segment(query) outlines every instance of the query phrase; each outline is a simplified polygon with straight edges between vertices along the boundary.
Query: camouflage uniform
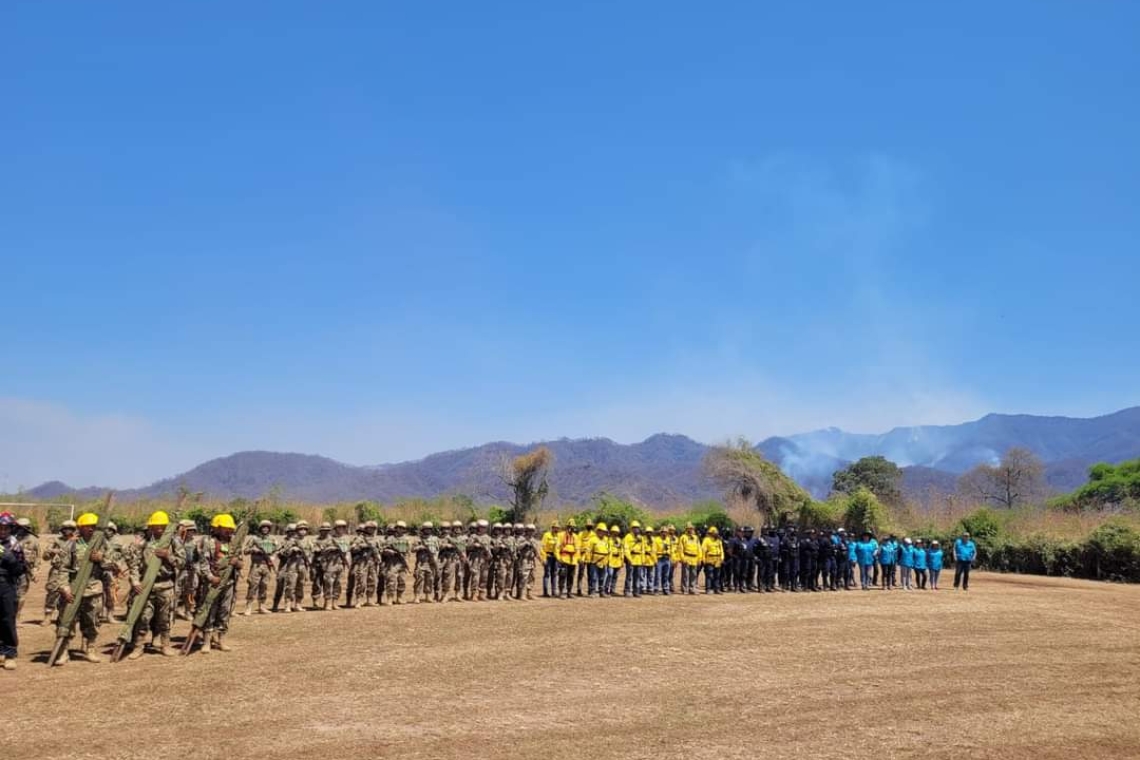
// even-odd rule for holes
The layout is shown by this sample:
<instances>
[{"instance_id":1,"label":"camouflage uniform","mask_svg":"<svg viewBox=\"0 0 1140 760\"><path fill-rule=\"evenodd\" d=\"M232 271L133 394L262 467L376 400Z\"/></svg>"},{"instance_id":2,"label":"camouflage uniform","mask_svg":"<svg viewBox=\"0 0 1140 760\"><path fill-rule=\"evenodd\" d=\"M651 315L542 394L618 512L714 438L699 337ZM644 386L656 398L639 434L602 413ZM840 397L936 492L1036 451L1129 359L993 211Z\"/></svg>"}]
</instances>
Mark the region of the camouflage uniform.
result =
<instances>
[{"instance_id":1,"label":"camouflage uniform","mask_svg":"<svg viewBox=\"0 0 1140 760\"><path fill-rule=\"evenodd\" d=\"M24 605L26 596L31 584L37 580L37 572L40 561L40 551L38 538L30 530L30 524L23 518L16 522L23 535L17 537L24 557L25 571L16 581L16 594L17 604L16 613L17 623Z\"/></svg>"},{"instance_id":2,"label":"camouflage uniform","mask_svg":"<svg viewBox=\"0 0 1140 760\"><path fill-rule=\"evenodd\" d=\"M196 532L196 527L191 520L180 521L180 531L173 543L179 546L183 555L183 566L176 579L176 600L175 615L189 621L196 609L198 582L197 564L200 554L200 538Z\"/></svg>"},{"instance_id":3,"label":"camouflage uniform","mask_svg":"<svg viewBox=\"0 0 1140 760\"><path fill-rule=\"evenodd\" d=\"M488 587L488 565L491 559L492 545L492 538L485 532L477 532L470 537L467 550L469 572L467 576L466 599L471 600L483 601ZM486 530L486 521L480 520L479 525L479 530Z\"/></svg>"},{"instance_id":4,"label":"camouflage uniform","mask_svg":"<svg viewBox=\"0 0 1140 760\"><path fill-rule=\"evenodd\" d=\"M535 535L535 526L528 525L524 536L517 540L516 544L517 552L517 559L515 583L516 587L516 598L521 599L531 600L536 568L541 551L541 542Z\"/></svg>"},{"instance_id":5,"label":"camouflage uniform","mask_svg":"<svg viewBox=\"0 0 1140 760\"><path fill-rule=\"evenodd\" d=\"M440 538L439 560L440 566L440 586L437 601L444 601L451 592L451 601L459 601L461 597L461 556L465 554L466 544L465 537L458 535L459 527L453 526L451 531L443 533Z\"/></svg>"},{"instance_id":6,"label":"camouflage uniform","mask_svg":"<svg viewBox=\"0 0 1140 760\"><path fill-rule=\"evenodd\" d=\"M365 524L363 533L354 537L350 545L351 563L351 571L353 579L353 594L352 607L372 606L375 595L378 572L379 545L375 531L375 523L369 522Z\"/></svg>"},{"instance_id":7,"label":"camouflage uniform","mask_svg":"<svg viewBox=\"0 0 1140 760\"><path fill-rule=\"evenodd\" d=\"M172 541L167 549L168 556L160 560L158 573L133 632L133 643L134 649L129 657L134 660L141 656L147 631L151 631L155 640L160 641L162 654L172 656L169 639L175 601L175 591L178 572L184 567L185 553L182 544ZM136 588L141 586L148 562L154 555L156 543L161 539L144 534L139 536L129 545L124 553L129 582L132 592L130 605L133 601Z\"/></svg>"},{"instance_id":8,"label":"camouflage uniform","mask_svg":"<svg viewBox=\"0 0 1140 760\"><path fill-rule=\"evenodd\" d=\"M109 561L105 552L99 562L94 562L88 582L85 588L79 591L82 600L75 619L66 635L69 640L74 637L77 626L81 631L85 640L84 652L86 660L99 661L98 657L92 652L102 619L102 607L104 596L103 580L105 573L103 565ZM86 558L90 543L78 535L75 540L64 543L52 560L52 572L57 590L69 586ZM59 609L61 613L67 604L62 592L58 597Z\"/></svg>"},{"instance_id":9,"label":"camouflage uniform","mask_svg":"<svg viewBox=\"0 0 1140 760\"><path fill-rule=\"evenodd\" d=\"M311 552L307 550L305 541L307 537L297 533L287 538L278 551L280 567L280 572L284 579L283 598L286 612L303 611L303 600L305 584L308 577L308 570L311 559Z\"/></svg>"},{"instance_id":10,"label":"camouflage uniform","mask_svg":"<svg viewBox=\"0 0 1140 760\"><path fill-rule=\"evenodd\" d=\"M111 622L118 606L120 589L120 580L126 573L126 563L124 557L123 548L118 539L117 529L113 523L108 523L107 536L105 546L105 559L102 565L102 576L104 592L104 602L101 614L103 622Z\"/></svg>"},{"instance_id":11,"label":"camouflage uniform","mask_svg":"<svg viewBox=\"0 0 1140 760\"><path fill-rule=\"evenodd\" d=\"M59 576L52 569L56 557L67 549L74 536L74 532L66 536L62 533L53 538L41 555L41 559L48 564L49 569L45 589L45 599L43 625L49 624L52 615L59 605ZM70 528L74 531L74 523L70 522Z\"/></svg>"},{"instance_id":12,"label":"camouflage uniform","mask_svg":"<svg viewBox=\"0 0 1140 760\"><path fill-rule=\"evenodd\" d=\"M230 620L237 596L236 591L240 576L240 566L238 566L218 595L202 628L203 635L207 642L214 636L219 649L226 650L220 639L228 630ZM200 585L204 588L211 588L211 577L220 576L227 563L233 560L240 561L240 548L232 546L230 542L224 542L216 536L202 537L198 565L198 573L200 577ZM209 651L209 645L203 646L203 651Z\"/></svg>"},{"instance_id":13,"label":"camouflage uniform","mask_svg":"<svg viewBox=\"0 0 1140 760\"><path fill-rule=\"evenodd\" d=\"M389 603L401 604L403 594L406 588L406 574L409 568L408 559L411 553L413 544L412 537L405 534L395 534L387 538L382 549L382 557L385 580L385 596Z\"/></svg>"},{"instance_id":14,"label":"camouflage uniform","mask_svg":"<svg viewBox=\"0 0 1140 760\"><path fill-rule=\"evenodd\" d=\"M334 554L328 555L325 571L325 590L326 604L330 601L333 609L338 608L342 592L342 586L346 584L345 578L349 561L349 554L352 538L341 529L347 527L343 521L338 521L338 527L334 530L333 541L338 551Z\"/></svg>"},{"instance_id":15,"label":"camouflage uniform","mask_svg":"<svg viewBox=\"0 0 1140 760\"><path fill-rule=\"evenodd\" d=\"M263 534L260 530L273 527L265 521L259 525L259 534L246 537L242 553L249 556L249 573L247 579L247 587L245 615L250 615L253 602L257 602L259 614L265 612L264 605L267 599L270 579L273 573L273 558L278 548L276 540L267 532Z\"/></svg>"},{"instance_id":16,"label":"camouflage uniform","mask_svg":"<svg viewBox=\"0 0 1140 760\"><path fill-rule=\"evenodd\" d=\"M413 598L414 603L427 602L435 602L435 593L436 579L439 572L439 560L440 542L438 538L430 532L432 528L431 523L425 523L422 533L414 545L415 564Z\"/></svg>"},{"instance_id":17,"label":"camouflage uniform","mask_svg":"<svg viewBox=\"0 0 1140 760\"><path fill-rule=\"evenodd\" d=\"M505 600L509 598L507 591L507 580L510 570L512 549L510 536L504 535L502 526L497 524L492 528L491 541L491 557L487 577L487 597L492 600Z\"/></svg>"},{"instance_id":18,"label":"camouflage uniform","mask_svg":"<svg viewBox=\"0 0 1140 760\"><path fill-rule=\"evenodd\" d=\"M314 561L319 570L319 589L316 579L314 583L314 605L322 609L336 608L342 591L342 580L344 572L344 555L348 550L349 543L346 537L335 537L326 533L322 524L321 534L314 544ZM318 604L317 599L323 596L323 604Z\"/></svg>"}]
</instances>

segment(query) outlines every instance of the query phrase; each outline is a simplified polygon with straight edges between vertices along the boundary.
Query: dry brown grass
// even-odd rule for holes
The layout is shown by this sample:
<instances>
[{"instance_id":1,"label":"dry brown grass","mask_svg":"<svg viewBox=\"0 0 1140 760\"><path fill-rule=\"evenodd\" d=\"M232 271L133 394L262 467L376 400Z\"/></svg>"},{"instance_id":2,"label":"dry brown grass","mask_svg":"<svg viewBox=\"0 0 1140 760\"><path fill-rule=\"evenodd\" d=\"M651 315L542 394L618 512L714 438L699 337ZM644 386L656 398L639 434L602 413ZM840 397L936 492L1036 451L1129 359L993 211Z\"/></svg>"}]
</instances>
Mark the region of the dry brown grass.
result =
<instances>
[{"instance_id":1,"label":"dry brown grass","mask_svg":"<svg viewBox=\"0 0 1140 760\"><path fill-rule=\"evenodd\" d=\"M1140 758L1140 588L1061 579L977 574L972 592L902 593L863 592L453 604L237 618L231 636L234 653L95 665L76 663L52 670L27 660L48 650L51 631L22 625L24 659L15 673L2 673L10 731L4 758L309 757L490 758L874 758L899 757ZM118 628L107 626L102 637L109 643Z\"/></svg>"}]
</instances>

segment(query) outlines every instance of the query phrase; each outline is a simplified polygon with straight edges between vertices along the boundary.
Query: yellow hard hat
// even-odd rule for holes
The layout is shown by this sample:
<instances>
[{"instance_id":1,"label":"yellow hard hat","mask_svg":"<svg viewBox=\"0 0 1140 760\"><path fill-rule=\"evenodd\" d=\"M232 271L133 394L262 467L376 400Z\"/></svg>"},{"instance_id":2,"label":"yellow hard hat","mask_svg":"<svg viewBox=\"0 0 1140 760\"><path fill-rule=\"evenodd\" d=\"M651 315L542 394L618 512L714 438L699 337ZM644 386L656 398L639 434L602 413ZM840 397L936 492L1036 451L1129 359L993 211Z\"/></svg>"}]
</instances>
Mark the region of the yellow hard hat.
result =
<instances>
[{"instance_id":1,"label":"yellow hard hat","mask_svg":"<svg viewBox=\"0 0 1140 760\"><path fill-rule=\"evenodd\" d=\"M648 525L644 530L646 531L644 532L650 533L655 532L654 528L652 525Z\"/></svg>"},{"instance_id":2,"label":"yellow hard hat","mask_svg":"<svg viewBox=\"0 0 1140 760\"><path fill-rule=\"evenodd\" d=\"M169 525L170 519L168 513L161 510L159 510L152 513L149 517L146 523L148 527L153 526L159 526L164 527Z\"/></svg>"},{"instance_id":3,"label":"yellow hard hat","mask_svg":"<svg viewBox=\"0 0 1140 760\"><path fill-rule=\"evenodd\" d=\"M211 522L211 527L235 530L237 527L231 514L225 513L221 513L214 516Z\"/></svg>"},{"instance_id":4,"label":"yellow hard hat","mask_svg":"<svg viewBox=\"0 0 1140 760\"><path fill-rule=\"evenodd\" d=\"M631 530L633 528L641 528L641 525L639 521L635 520L631 522L630 526Z\"/></svg>"},{"instance_id":5,"label":"yellow hard hat","mask_svg":"<svg viewBox=\"0 0 1140 760\"><path fill-rule=\"evenodd\" d=\"M567 520L566 527L571 527L571 528L576 526L575 519L571 518Z\"/></svg>"},{"instance_id":6,"label":"yellow hard hat","mask_svg":"<svg viewBox=\"0 0 1140 760\"><path fill-rule=\"evenodd\" d=\"M95 526L98 524L98 515L91 512L81 514L77 519L76 523L78 527Z\"/></svg>"},{"instance_id":7,"label":"yellow hard hat","mask_svg":"<svg viewBox=\"0 0 1140 760\"><path fill-rule=\"evenodd\" d=\"M620 534L620 527L616 524L615 524L610 527L610 532L612 533L616 533Z\"/></svg>"},{"instance_id":8,"label":"yellow hard hat","mask_svg":"<svg viewBox=\"0 0 1140 760\"><path fill-rule=\"evenodd\" d=\"M719 532L716 526L710 526L707 532L711 535L717 535Z\"/></svg>"},{"instance_id":9,"label":"yellow hard hat","mask_svg":"<svg viewBox=\"0 0 1140 760\"><path fill-rule=\"evenodd\" d=\"M608 530L607 525L603 522L599 522L596 526L597 531L604 531Z\"/></svg>"}]
</instances>

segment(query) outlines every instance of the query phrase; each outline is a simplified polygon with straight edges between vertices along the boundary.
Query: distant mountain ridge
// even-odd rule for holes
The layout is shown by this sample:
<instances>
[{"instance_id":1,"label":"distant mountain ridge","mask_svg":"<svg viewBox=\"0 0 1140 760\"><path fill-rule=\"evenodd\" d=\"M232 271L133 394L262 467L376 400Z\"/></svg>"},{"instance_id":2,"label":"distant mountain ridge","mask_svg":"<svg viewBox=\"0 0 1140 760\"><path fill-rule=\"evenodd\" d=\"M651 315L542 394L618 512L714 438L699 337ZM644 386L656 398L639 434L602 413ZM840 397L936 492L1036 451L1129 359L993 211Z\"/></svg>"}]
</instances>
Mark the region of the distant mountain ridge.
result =
<instances>
[{"instance_id":1,"label":"distant mountain ridge","mask_svg":"<svg viewBox=\"0 0 1140 760\"><path fill-rule=\"evenodd\" d=\"M992 462L1013 445L1031 449L1046 462L1050 484L1062 491L1083 483L1088 465L1100 461L1116 462L1140 456L1140 406L1099 417L1079 418L992 414L960 425L901 427L882 434L852 434L833 428L761 441L755 448L818 496L826 495L834 471L863 456L881 454L904 467L903 489L910 495L951 489L957 476L980 462ZM316 455L259 451L242 452L206 462L182 474L161 480L145 488L120 491L116 497L125 501L171 495L181 484L219 499L260 497L276 486L288 498L313 502L327 502L375 499L386 503L402 497L428 497L461 492L483 502L504 500L507 494L495 471L499 461L537 446L495 442L472 448L441 452L415 461L373 466L354 466ZM556 457L551 475L552 503L584 504L602 490L654 508L670 508L721 495L719 489L704 478L700 464L709 447L682 435L656 434L637 444L619 444L605 438L545 441ZM74 489L55 480L26 492L28 496L47 499L69 494L86 499L106 489Z\"/></svg>"}]
</instances>

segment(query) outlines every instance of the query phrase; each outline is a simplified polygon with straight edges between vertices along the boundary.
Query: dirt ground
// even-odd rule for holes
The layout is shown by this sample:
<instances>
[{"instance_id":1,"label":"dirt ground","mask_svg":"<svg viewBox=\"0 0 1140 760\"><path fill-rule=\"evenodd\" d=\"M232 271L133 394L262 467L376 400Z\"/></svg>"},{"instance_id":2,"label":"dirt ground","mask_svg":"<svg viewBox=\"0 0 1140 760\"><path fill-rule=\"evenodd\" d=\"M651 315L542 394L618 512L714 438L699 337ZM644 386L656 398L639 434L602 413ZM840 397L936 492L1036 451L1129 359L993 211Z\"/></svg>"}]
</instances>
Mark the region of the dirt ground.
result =
<instances>
[{"instance_id":1,"label":"dirt ground","mask_svg":"<svg viewBox=\"0 0 1140 760\"><path fill-rule=\"evenodd\" d=\"M22 657L18 671L0 673L8 728L4 758L294 757L503 758L855 758L873 760L889 757L1138 758L1140 749L1140 587L1033 577L976 574L971 592L851 592L556 601L456 603L236 618L229 640L236 651L173 659L150 654L135 662L43 666L53 630L21 625ZM105 625L101 637L110 645L119 627ZM185 633L189 624L178 621L176 637Z\"/></svg>"}]
</instances>

